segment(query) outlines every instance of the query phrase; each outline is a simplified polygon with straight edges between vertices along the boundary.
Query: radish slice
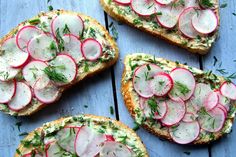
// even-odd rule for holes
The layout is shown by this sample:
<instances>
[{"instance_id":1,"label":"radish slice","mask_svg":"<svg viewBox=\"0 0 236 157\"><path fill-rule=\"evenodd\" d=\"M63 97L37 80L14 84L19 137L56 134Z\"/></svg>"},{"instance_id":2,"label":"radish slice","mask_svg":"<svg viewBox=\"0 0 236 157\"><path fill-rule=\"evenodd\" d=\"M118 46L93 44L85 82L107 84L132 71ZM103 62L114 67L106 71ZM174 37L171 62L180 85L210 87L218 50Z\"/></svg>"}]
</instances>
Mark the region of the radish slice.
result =
<instances>
[{"instance_id":1,"label":"radish slice","mask_svg":"<svg viewBox=\"0 0 236 157\"><path fill-rule=\"evenodd\" d=\"M158 11L162 13L161 15L157 16L158 23L162 26L169 29L173 28L176 24L177 24L180 13L183 11L184 7L182 6L175 7L169 6L161 6Z\"/></svg>"},{"instance_id":2,"label":"radish slice","mask_svg":"<svg viewBox=\"0 0 236 157\"><path fill-rule=\"evenodd\" d=\"M47 150L46 151L46 157L54 157L63 156L64 151L61 151L61 147L59 146L57 142L53 141L55 142L52 142L46 145Z\"/></svg>"},{"instance_id":3,"label":"radish slice","mask_svg":"<svg viewBox=\"0 0 236 157\"><path fill-rule=\"evenodd\" d=\"M80 128L78 127L65 127L65 128L59 131L55 137L56 137L58 145L62 148L68 152L75 154L74 144L75 138L76 140L76 135Z\"/></svg>"},{"instance_id":4,"label":"radish slice","mask_svg":"<svg viewBox=\"0 0 236 157\"><path fill-rule=\"evenodd\" d=\"M8 64L6 60L0 56L0 80L3 81L7 81L12 79L19 73L20 69L13 68L9 65Z\"/></svg>"},{"instance_id":5,"label":"radish slice","mask_svg":"<svg viewBox=\"0 0 236 157\"><path fill-rule=\"evenodd\" d=\"M60 94L60 90L53 84L46 79L44 78L46 77L41 77L43 78L39 78L36 82L33 88L33 91L36 98L41 102L45 104L49 104L54 102L59 98Z\"/></svg>"},{"instance_id":6,"label":"radish slice","mask_svg":"<svg viewBox=\"0 0 236 157\"><path fill-rule=\"evenodd\" d=\"M155 0L156 2L162 5L166 5L169 4L175 0Z\"/></svg>"},{"instance_id":7,"label":"radish slice","mask_svg":"<svg viewBox=\"0 0 236 157\"><path fill-rule=\"evenodd\" d=\"M228 98L224 96L218 91L217 92L219 99L219 104L220 104L225 107L226 110L229 111L230 107L231 104L229 103L231 103L229 98Z\"/></svg>"},{"instance_id":8,"label":"radish slice","mask_svg":"<svg viewBox=\"0 0 236 157\"><path fill-rule=\"evenodd\" d=\"M54 36L57 37L58 35L63 36L64 34L68 34L68 33L72 34L76 36L81 36L83 32L84 27L84 23L80 16L68 14L62 14L54 18L51 24L51 28Z\"/></svg>"},{"instance_id":9,"label":"radish slice","mask_svg":"<svg viewBox=\"0 0 236 157\"><path fill-rule=\"evenodd\" d=\"M32 58L43 61L48 61L52 59L56 56L57 52L57 46L56 42L51 35L47 34L42 34L40 35L35 37L30 40L28 44L28 48L27 49Z\"/></svg>"},{"instance_id":10,"label":"radish slice","mask_svg":"<svg viewBox=\"0 0 236 157\"><path fill-rule=\"evenodd\" d=\"M194 76L193 75L190 71L184 68L176 68L171 71L170 75L172 78L174 82L174 86L170 93L168 94L170 98L176 101L181 101L181 100L185 101L189 99L192 95L195 89L195 85L196 85Z\"/></svg>"},{"instance_id":11,"label":"radish slice","mask_svg":"<svg viewBox=\"0 0 236 157\"><path fill-rule=\"evenodd\" d=\"M71 34L67 34L63 36L64 44L64 50L65 52L63 53L70 55L76 62L77 63L83 59L82 51L81 48L81 44L82 44L80 40L75 36Z\"/></svg>"},{"instance_id":12,"label":"radish slice","mask_svg":"<svg viewBox=\"0 0 236 157\"><path fill-rule=\"evenodd\" d=\"M74 145L75 149L77 155L83 157L91 157L95 156L99 153L102 148L103 143L107 140L106 139L105 135L99 134L96 133L92 131L93 130L86 126L85 126L81 128L77 133Z\"/></svg>"},{"instance_id":13,"label":"radish slice","mask_svg":"<svg viewBox=\"0 0 236 157\"><path fill-rule=\"evenodd\" d=\"M26 65L23 69L22 71L24 79L28 82L32 88L36 81L37 80L43 75L44 75L43 69L44 70L47 66L48 65L44 62L40 61L32 61Z\"/></svg>"},{"instance_id":14,"label":"radish slice","mask_svg":"<svg viewBox=\"0 0 236 157\"><path fill-rule=\"evenodd\" d=\"M199 8L199 2L198 1L200 0L185 0L185 8L194 7Z\"/></svg>"},{"instance_id":15,"label":"radish slice","mask_svg":"<svg viewBox=\"0 0 236 157\"><path fill-rule=\"evenodd\" d=\"M19 49L23 50L21 51L26 51L28 42L33 38L36 36L40 35L43 32L36 27L34 26L25 26L21 28L18 32L16 36L16 43Z\"/></svg>"},{"instance_id":16,"label":"radish slice","mask_svg":"<svg viewBox=\"0 0 236 157\"><path fill-rule=\"evenodd\" d=\"M3 44L2 43L1 50L4 52L2 56L11 67L16 68L20 67L24 64L25 64L29 57L29 54L25 52L24 52L17 47L16 44L16 38L11 38L7 39Z\"/></svg>"},{"instance_id":17,"label":"radish slice","mask_svg":"<svg viewBox=\"0 0 236 157\"><path fill-rule=\"evenodd\" d=\"M217 132L221 130L224 124L226 117L224 111L220 108L217 107L215 108L210 111L204 111L203 109L198 112L199 115L198 120L202 129L203 129L210 132Z\"/></svg>"},{"instance_id":18,"label":"radish slice","mask_svg":"<svg viewBox=\"0 0 236 157\"><path fill-rule=\"evenodd\" d=\"M173 127L169 128L169 132L172 138L176 143L181 144L188 144L194 141L199 135L200 131L200 127L198 122L196 121L195 121L187 123L185 122L178 123L180 124L176 127Z\"/></svg>"},{"instance_id":19,"label":"radish slice","mask_svg":"<svg viewBox=\"0 0 236 157\"><path fill-rule=\"evenodd\" d=\"M37 79L33 87L35 90L40 90L46 88L48 86L49 86L51 81L50 80L47 76L48 75L43 75Z\"/></svg>"},{"instance_id":20,"label":"radish slice","mask_svg":"<svg viewBox=\"0 0 236 157\"><path fill-rule=\"evenodd\" d=\"M226 107L220 104L219 105L218 103L216 107L222 109L224 112L226 118L228 114L228 111Z\"/></svg>"},{"instance_id":21,"label":"radish slice","mask_svg":"<svg viewBox=\"0 0 236 157\"><path fill-rule=\"evenodd\" d=\"M145 16L149 16L155 13L156 11L156 5L154 0L131 0L131 7L135 13L139 14L137 15Z\"/></svg>"},{"instance_id":22,"label":"radish slice","mask_svg":"<svg viewBox=\"0 0 236 157\"><path fill-rule=\"evenodd\" d=\"M192 19L192 25L196 31L202 34L207 34L211 33L216 30L216 29L218 25L218 20L216 14L210 9L205 10L198 11L198 13L193 16Z\"/></svg>"},{"instance_id":23,"label":"radish slice","mask_svg":"<svg viewBox=\"0 0 236 157\"><path fill-rule=\"evenodd\" d=\"M163 73L159 73L155 75L151 81L150 79L150 84L149 86L152 91L155 94L153 95L160 96L158 97L164 96L169 93L170 89L171 90L173 86L173 81L171 77L170 78L169 74Z\"/></svg>"},{"instance_id":24,"label":"radish slice","mask_svg":"<svg viewBox=\"0 0 236 157\"><path fill-rule=\"evenodd\" d=\"M192 99L189 100L185 102L186 104L186 108L187 112L186 110L187 113L191 113L195 115L196 116L197 115L197 111L199 110L197 106L196 108L196 104L195 106L192 101L190 100Z\"/></svg>"},{"instance_id":25,"label":"radish slice","mask_svg":"<svg viewBox=\"0 0 236 157\"><path fill-rule=\"evenodd\" d=\"M131 0L113 0L117 3L123 5L129 5L131 2Z\"/></svg>"},{"instance_id":26,"label":"radish slice","mask_svg":"<svg viewBox=\"0 0 236 157\"><path fill-rule=\"evenodd\" d=\"M211 90L211 88L209 84L199 83L195 85L197 86L196 87L193 95L190 100L195 106L195 107L198 111L201 107L205 106L204 105L203 106L204 102L207 98L210 93L214 91Z\"/></svg>"},{"instance_id":27,"label":"radish slice","mask_svg":"<svg viewBox=\"0 0 236 157\"><path fill-rule=\"evenodd\" d=\"M96 61L102 54L102 47L100 43L97 40L90 38L88 39L87 39L83 42L82 46L81 50L82 48L82 52L85 59L86 58L88 60L92 61Z\"/></svg>"},{"instance_id":28,"label":"radish slice","mask_svg":"<svg viewBox=\"0 0 236 157\"><path fill-rule=\"evenodd\" d=\"M154 76L156 74L159 72L162 72L162 69L158 66L154 64L146 64L137 68L134 73L133 80L133 85L136 92L141 96L145 98L148 98L153 96L153 92L152 91L149 87L149 83L150 81Z\"/></svg>"},{"instance_id":29,"label":"radish slice","mask_svg":"<svg viewBox=\"0 0 236 157\"><path fill-rule=\"evenodd\" d=\"M236 100L236 85L232 83L226 82L225 82L221 85L220 89L220 93L224 96L230 99L235 100Z\"/></svg>"},{"instance_id":30,"label":"radish slice","mask_svg":"<svg viewBox=\"0 0 236 157\"><path fill-rule=\"evenodd\" d=\"M196 116L192 113L189 113L187 112L182 120L182 121L187 123L192 122L196 120Z\"/></svg>"},{"instance_id":31,"label":"radish slice","mask_svg":"<svg viewBox=\"0 0 236 157\"><path fill-rule=\"evenodd\" d=\"M140 98L140 102L142 106L142 110L144 114L147 118L151 118L159 120L163 118L166 114L168 109L166 104L165 101L161 101L156 99L145 99L141 97ZM155 104L156 106L156 108L152 108L154 107Z\"/></svg>"},{"instance_id":32,"label":"radish slice","mask_svg":"<svg viewBox=\"0 0 236 157\"><path fill-rule=\"evenodd\" d=\"M75 62L71 56L65 54L61 54L59 55L53 60L48 64L53 67L54 67L55 71L60 74L63 74L66 79L66 82L55 82L56 84L61 86L64 85L68 84L75 80L77 75L77 66Z\"/></svg>"},{"instance_id":33,"label":"radish slice","mask_svg":"<svg viewBox=\"0 0 236 157\"><path fill-rule=\"evenodd\" d=\"M31 90L29 86L22 82L17 82L16 85L16 92L14 96L8 104L9 108L14 111L18 111L24 108L25 107L31 102L32 98L32 94Z\"/></svg>"},{"instance_id":34,"label":"radish slice","mask_svg":"<svg viewBox=\"0 0 236 157\"><path fill-rule=\"evenodd\" d=\"M110 142L105 142L103 147L99 155L101 157L132 157L132 153L130 149L128 147L121 143L113 141L108 141Z\"/></svg>"},{"instance_id":35,"label":"radish slice","mask_svg":"<svg viewBox=\"0 0 236 157\"><path fill-rule=\"evenodd\" d=\"M11 100L14 95L16 91L16 82L14 81L4 82L0 81L0 103L7 103Z\"/></svg>"},{"instance_id":36,"label":"radish slice","mask_svg":"<svg viewBox=\"0 0 236 157\"><path fill-rule=\"evenodd\" d=\"M217 93L215 92L211 92L203 102L206 109L208 111L212 109L217 106L217 105L219 102L219 97Z\"/></svg>"},{"instance_id":37,"label":"radish slice","mask_svg":"<svg viewBox=\"0 0 236 157\"><path fill-rule=\"evenodd\" d=\"M169 126L175 125L176 124L182 120L185 114L186 110L185 103L182 101L178 102L171 100L169 100L166 102L168 110L166 114L162 120L161 121L164 125Z\"/></svg>"},{"instance_id":38,"label":"radish slice","mask_svg":"<svg viewBox=\"0 0 236 157\"><path fill-rule=\"evenodd\" d=\"M190 8L187 8L181 13L179 18L178 25L179 31L183 33L183 35L184 35L189 38L195 38L199 35L197 31L193 28L192 23L192 17L197 14L197 8L193 7L188 7Z\"/></svg>"},{"instance_id":39,"label":"radish slice","mask_svg":"<svg viewBox=\"0 0 236 157\"><path fill-rule=\"evenodd\" d=\"M114 137L112 136L114 135L105 135L106 137L106 141L115 141Z\"/></svg>"}]
</instances>

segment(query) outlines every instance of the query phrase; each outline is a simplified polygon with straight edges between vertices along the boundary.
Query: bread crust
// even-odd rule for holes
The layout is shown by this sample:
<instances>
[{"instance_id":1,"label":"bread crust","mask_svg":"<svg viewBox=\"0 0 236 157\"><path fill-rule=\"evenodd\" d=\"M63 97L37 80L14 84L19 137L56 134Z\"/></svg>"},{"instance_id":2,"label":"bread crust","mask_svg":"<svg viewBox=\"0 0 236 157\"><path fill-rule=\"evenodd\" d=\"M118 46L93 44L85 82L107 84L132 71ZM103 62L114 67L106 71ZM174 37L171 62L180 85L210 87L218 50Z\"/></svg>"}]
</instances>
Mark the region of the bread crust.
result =
<instances>
[{"instance_id":1,"label":"bread crust","mask_svg":"<svg viewBox=\"0 0 236 157\"><path fill-rule=\"evenodd\" d=\"M99 23L99 22L92 18L86 15L74 12L62 10L55 10L55 11L44 13L44 12L28 20L34 19L45 15L56 15L57 13L64 14L78 15L79 16L84 20L85 19L89 19L90 22L100 30L100 32L104 32L104 38L109 42L111 46L115 51L115 56L114 58L107 62L100 62L95 66L91 68L90 68L88 72L84 72L78 76L77 74L76 80L61 89L61 95L64 90L69 89L69 87L74 85L82 81L88 77L91 77L110 67L115 64L118 59L119 55L119 51L116 43L113 38L109 35L109 32L105 29L106 28ZM31 104L26 107L18 112L17 111L17 116L27 116L31 115L45 107L47 105L40 102L32 104ZM12 30L6 35L2 38L0 40L0 44L1 46L3 42L14 34L21 26L28 21L27 19L27 21L20 23L17 27ZM11 112L4 112L6 113L15 116L16 112ZM4 111L1 107L0 110ZM59 100L60 96L59 96L57 100Z\"/></svg>"},{"instance_id":2,"label":"bread crust","mask_svg":"<svg viewBox=\"0 0 236 157\"><path fill-rule=\"evenodd\" d=\"M142 140L140 138L134 131L124 124L118 121L114 120L113 120L109 118L98 116L87 114L84 115L85 118L89 118L96 122L110 121L116 126L120 129L124 130L132 138L137 140L135 144L143 153L144 151L144 156L142 157L148 157L148 154L146 149L144 145L143 144ZM39 135L43 131L45 126L50 127L48 126L63 125L63 122L69 120L73 118L74 117L66 117L50 122L49 122L31 132L26 136L24 140L28 140L33 138L36 131ZM29 149L26 149L21 143L18 147L18 150L21 152L25 153L29 152L33 150L33 148ZM20 155L16 153L14 156L15 157L21 157Z\"/></svg>"},{"instance_id":3,"label":"bread crust","mask_svg":"<svg viewBox=\"0 0 236 157\"><path fill-rule=\"evenodd\" d=\"M122 75L121 88L121 92L123 96L125 104L132 117L135 119L137 118L137 114L135 111L139 106L138 102L136 99L137 94L136 93L133 87L133 85L132 80L126 80L127 70L131 70L128 68L129 64L128 66L129 59L134 58L139 55L144 55L146 54L132 54L134 55L130 55L126 56L124 63L124 70ZM169 134L169 133L167 129L161 129L154 127L153 127L146 121L145 120L143 124L142 122L142 127L143 127L150 132L155 135L163 139L170 140L168 141L174 142ZM214 139L209 138L202 138L198 137L193 143L190 144L197 145L203 145L208 144L221 138L226 133L218 132L214 134ZM228 118L225 123L224 128L226 124L232 125L234 121L235 113L234 113L232 117ZM176 67L176 63L168 60L168 67L172 69ZM166 62L167 60L160 58L155 58L160 62ZM179 67L187 68L190 67L182 64L178 64L178 68ZM201 74L202 73L203 75L203 71L193 68L195 69L197 73ZM225 81L223 77L217 76L220 79L221 83ZM236 107L236 103L232 104ZM147 56L151 56L152 55L145 55Z\"/></svg>"},{"instance_id":4,"label":"bread crust","mask_svg":"<svg viewBox=\"0 0 236 157\"><path fill-rule=\"evenodd\" d=\"M183 42L188 41L189 41L188 38L185 38L185 40L177 38L175 38L167 33L166 29L165 28L161 28L162 31L159 32L143 26L134 25L132 20L131 20L127 17L117 13L105 2L107 0L100 0L100 3L106 13L116 20L127 24L132 27L134 27L142 31L150 34L154 36L162 39L172 44L185 49L189 51L189 52L196 53L202 55L203 55L207 54L210 50L212 46L212 43L211 45L206 47L204 46L191 47L186 45L187 44L182 44ZM220 24L218 26L214 33L214 43L218 35L218 32ZM218 18L219 22L220 23L220 19L218 7L215 10L215 12ZM219 4L218 1L219 0L215 0L216 3Z\"/></svg>"}]
</instances>

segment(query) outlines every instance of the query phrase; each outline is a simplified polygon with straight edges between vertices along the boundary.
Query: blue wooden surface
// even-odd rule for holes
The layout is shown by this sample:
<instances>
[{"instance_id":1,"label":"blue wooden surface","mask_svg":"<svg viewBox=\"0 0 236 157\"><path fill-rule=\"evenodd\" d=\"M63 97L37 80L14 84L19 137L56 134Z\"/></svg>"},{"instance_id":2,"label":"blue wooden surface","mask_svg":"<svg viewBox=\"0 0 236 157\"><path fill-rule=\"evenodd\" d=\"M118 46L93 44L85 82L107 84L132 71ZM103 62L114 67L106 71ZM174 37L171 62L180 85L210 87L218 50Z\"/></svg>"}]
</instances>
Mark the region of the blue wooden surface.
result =
<instances>
[{"instance_id":1,"label":"blue wooden surface","mask_svg":"<svg viewBox=\"0 0 236 157\"><path fill-rule=\"evenodd\" d=\"M203 64L203 69L213 69L215 72L222 60L222 68L226 68L230 75L236 68L235 56L236 52L235 42L236 28L236 16L231 14L235 12L236 0L229 0L226 8L221 8L221 19L220 38L214 46L210 54L203 57L191 54L184 50L171 45L150 35L143 33L124 24L120 25L105 14L99 4L98 0L51 0L54 9L63 9L77 11L91 16L97 19L104 26L114 22L116 28L119 34L118 43L120 50L120 58L117 64L112 68L74 87L63 95L61 100L55 104L46 108L30 117L20 118L16 118L0 113L0 157L12 157L18 144L23 137L17 136L23 132L28 132L40 126L45 122L53 120L66 115L73 115L81 113L88 113L110 117L119 119L126 124L133 128L133 121L126 109L120 91L120 86L121 76L123 69L123 59L126 54L137 52L144 52L175 61L176 60L198 68ZM138 129L138 133L147 147L150 157L182 157L186 156L193 157L234 157L236 153L234 142L236 139L236 133L234 132L221 140L209 146L194 147L192 146L181 146L161 140L142 129ZM0 38L12 28L22 21L35 15L40 11L47 11L47 5L46 0L0 0ZM117 115L111 115L109 109L112 105L116 110ZM213 67L213 56L216 56L218 60L217 66ZM19 131L15 123L22 122L22 125ZM225 3L227 1L222 0L221 3ZM104 18L108 17L107 22ZM234 131L236 128L234 124Z\"/></svg>"}]
</instances>

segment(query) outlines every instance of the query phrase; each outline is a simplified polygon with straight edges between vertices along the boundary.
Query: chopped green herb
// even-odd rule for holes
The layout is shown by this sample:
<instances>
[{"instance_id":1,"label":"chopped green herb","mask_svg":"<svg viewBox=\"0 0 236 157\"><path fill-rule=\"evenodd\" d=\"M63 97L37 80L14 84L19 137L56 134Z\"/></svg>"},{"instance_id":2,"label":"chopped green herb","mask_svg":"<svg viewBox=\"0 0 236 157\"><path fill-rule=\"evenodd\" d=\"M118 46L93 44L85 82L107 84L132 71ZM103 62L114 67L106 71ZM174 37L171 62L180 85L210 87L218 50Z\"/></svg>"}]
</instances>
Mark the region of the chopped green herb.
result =
<instances>
[{"instance_id":1,"label":"chopped green herb","mask_svg":"<svg viewBox=\"0 0 236 157\"><path fill-rule=\"evenodd\" d=\"M214 61L213 65L215 66L218 61L219 60L215 57L217 56L215 56L213 57Z\"/></svg>"},{"instance_id":2,"label":"chopped green herb","mask_svg":"<svg viewBox=\"0 0 236 157\"><path fill-rule=\"evenodd\" d=\"M151 69L150 65L149 64L146 65L148 70L149 72Z\"/></svg>"},{"instance_id":3,"label":"chopped green herb","mask_svg":"<svg viewBox=\"0 0 236 157\"><path fill-rule=\"evenodd\" d=\"M47 0L47 4L48 3L52 0Z\"/></svg>"},{"instance_id":4,"label":"chopped green herb","mask_svg":"<svg viewBox=\"0 0 236 157\"><path fill-rule=\"evenodd\" d=\"M51 51L52 50L57 50L57 47L54 41L52 41L49 47Z\"/></svg>"},{"instance_id":5,"label":"chopped green herb","mask_svg":"<svg viewBox=\"0 0 236 157\"><path fill-rule=\"evenodd\" d=\"M236 16L236 13L232 13L232 15Z\"/></svg>"},{"instance_id":6,"label":"chopped green herb","mask_svg":"<svg viewBox=\"0 0 236 157\"><path fill-rule=\"evenodd\" d=\"M142 23L140 19L137 18L133 20L133 24L136 25L142 25Z\"/></svg>"},{"instance_id":7,"label":"chopped green herb","mask_svg":"<svg viewBox=\"0 0 236 157\"><path fill-rule=\"evenodd\" d=\"M56 33L56 37L58 41L58 48L60 52L64 51L65 47L64 46L64 41L62 37L61 36L59 28L57 28Z\"/></svg>"},{"instance_id":8,"label":"chopped green herb","mask_svg":"<svg viewBox=\"0 0 236 157\"><path fill-rule=\"evenodd\" d=\"M29 134L26 132L22 132L24 133L20 133L19 136L25 136Z\"/></svg>"},{"instance_id":9,"label":"chopped green herb","mask_svg":"<svg viewBox=\"0 0 236 157\"><path fill-rule=\"evenodd\" d=\"M30 20L28 22L33 25L36 25L40 23L40 19L38 18Z\"/></svg>"},{"instance_id":10,"label":"chopped green herb","mask_svg":"<svg viewBox=\"0 0 236 157\"><path fill-rule=\"evenodd\" d=\"M84 64L85 64L84 67L84 72L88 72L89 70L89 65L87 61L85 61Z\"/></svg>"},{"instance_id":11,"label":"chopped green herb","mask_svg":"<svg viewBox=\"0 0 236 157\"><path fill-rule=\"evenodd\" d=\"M52 80L57 82L61 82L66 83L67 81L67 79L64 74L60 73L59 73L55 70L58 68L62 68L64 67L54 66L49 66L47 67L43 70L46 75L48 75L48 77Z\"/></svg>"},{"instance_id":12,"label":"chopped green herb","mask_svg":"<svg viewBox=\"0 0 236 157\"><path fill-rule=\"evenodd\" d=\"M236 79L236 72L233 73L225 78L227 78L227 79L231 80L232 79Z\"/></svg>"},{"instance_id":13,"label":"chopped green herb","mask_svg":"<svg viewBox=\"0 0 236 157\"><path fill-rule=\"evenodd\" d=\"M113 106L110 106L110 114L113 115L114 115L114 110Z\"/></svg>"},{"instance_id":14,"label":"chopped green herb","mask_svg":"<svg viewBox=\"0 0 236 157\"><path fill-rule=\"evenodd\" d=\"M135 126L133 128L134 132L135 131L139 130L140 126L139 124L135 122Z\"/></svg>"},{"instance_id":15,"label":"chopped green herb","mask_svg":"<svg viewBox=\"0 0 236 157\"><path fill-rule=\"evenodd\" d=\"M84 108L88 108L88 105L84 105Z\"/></svg>"},{"instance_id":16,"label":"chopped green herb","mask_svg":"<svg viewBox=\"0 0 236 157\"><path fill-rule=\"evenodd\" d=\"M22 122L18 121L20 122L16 122L15 124L17 127L19 132L20 130L21 125L22 127Z\"/></svg>"},{"instance_id":17,"label":"chopped green herb","mask_svg":"<svg viewBox=\"0 0 236 157\"><path fill-rule=\"evenodd\" d=\"M226 8L227 7L227 3L225 2L219 6L221 7L219 8Z\"/></svg>"},{"instance_id":18,"label":"chopped green herb","mask_svg":"<svg viewBox=\"0 0 236 157\"><path fill-rule=\"evenodd\" d=\"M70 32L69 28L67 24L66 23L63 30L63 34L69 34Z\"/></svg>"},{"instance_id":19,"label":"chopped green herb","mask_svg":"<svg viewBox=\"0 0 236 157\"><path fill-rule=\"evenodd\" d=\"M19 149L16 149L16 151L18 155L22 155Z\"/></svg>"},{"instance_id":20,"label":"chopped green herb","mask_svg":"<svg viewBox=\"0 0 236 157\"><path fill-rule=\"evenodd\" d=\"M217 69L215 70L219 72L223 75L228 74L228 72L226 72L226 69Z\"/></svg>"},{"instance_id":21,"label":"chopped green herb","mask_svg":"<svg viewBox=\"0 0 236 157\"><path fill-rule=\"evenodd\" d=\"M182 94L185 95L190 92L190 90L186 85L181 83L181 82L176 81L174 84L175 88Z\"/></svg>"},{"instance_id":22,"label":"chopped green herb","mask_svg":"<svg viewBox=\"0 0 236 157\"><path fill-rule=\"evenodd\" d=\"M212 0L200 0L200 4L205 7L209 8L213 7L214 4L210 1Z\"/></svg>"},{"instance_id":23,"label":"chopped green herb","mask_svg":"<svg viewBox=\"0 0 236 157\"><path fill-rule=\"evenodd\" d=\"M184 154L189 155L192 153L190 152L185 151Z\"/></svg>"},{"instance_id":24,"label":"chopped green herb","mask_svg":"<svg viewBox=\"0 0 236 157\"><path fill-rule=\"evenodd\" d=\"M53 8L50 4L48 7L49 12L50 11L54 10L53 9Z\"/></svg>"}]
</instances>

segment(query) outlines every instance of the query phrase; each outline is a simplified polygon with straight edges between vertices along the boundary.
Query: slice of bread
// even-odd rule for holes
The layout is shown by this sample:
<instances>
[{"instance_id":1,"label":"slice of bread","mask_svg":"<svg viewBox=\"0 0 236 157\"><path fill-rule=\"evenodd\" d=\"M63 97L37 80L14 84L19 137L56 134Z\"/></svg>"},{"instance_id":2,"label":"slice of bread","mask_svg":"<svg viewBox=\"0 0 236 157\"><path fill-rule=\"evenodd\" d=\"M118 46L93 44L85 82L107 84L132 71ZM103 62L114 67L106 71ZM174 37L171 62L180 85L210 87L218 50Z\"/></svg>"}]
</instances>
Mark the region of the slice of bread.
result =
<instances>
[{"instance_id":1,"label":"slice of bread","mask_svg":"<svg viewBox=\"0 0 236 157\"><path fill-rule=\"evenodd\" d=\"M53 139L54 136L56 136L58 131L63 129L65 126L69 126L78 127L87 126L91 128L96 132L101 133L107 135L109 135L111 139L113 138L116 142L121 143L127 146L134 154L133 156L136 157L140 156L144 157L148 157L148 155L146 149L141 140L134 131L127 126L120 122L107 118L98 116L90 115L78 115L78 116L62 118L58 120L44 124L43 126L36 129L30 133L29 132L28 136L23 139L16 152L15 157L21 157L21 156L32 152L36 150L41 153L45 153L44 152L45 145L44 142L50 139ZM87 138L86 136L85 139Z\"/></svg>"},{"instance_id":2,"label":"slice of bread","mask_svg":"<svg viewBox=\"0 0 236 157\"><path fill-rule=\"evenodd\" d=\"M115 0L100 0L100 2L102 6L106 13L116 20L127 24L140 30L148 33L154 36L158 37L167 41L170 43L186 49L191 52L194 53L202 54L203 55L208 53L213 45L217 38L219 26L219 22L217 27L214 32L211 33L206 36L202 35L200 35L193 39L188 38L183 35L178 29L178 24L177 22L176 26L170 29L167 29L158 24L157 20L152 20L151 16L149 17L144 17L140 16L131 9L133 8L129 5L122 5L118 3L115 2ZM214 3L214 9L212 9L215 13L219 21L219 7L218 0L212 0Z\"/></svg>"},{"instance_id":3,"label":"slice of bread","mask_svg":"<svg viewBox=\"0 0 236 157\"><path fill-rule=\"evenodd\" d=\"M139 94L135 91L132 80L134 76L134 72L137 67L141 65L148 64L156 64L167 73L174 69L178 67L187 69L192 72L197 83L203 82L209 85L213 85L217 87L225 81L225 78L215 75L210 72L205 72L195 68L175 62L160 58L154 58L156 57L151 55L140 53L135 54L127 55L124 61L124 69L122 79L122 84L121 91L127 108L131 115L135 120L139 124L152 133L161 138L173 141L169 133L168 128L163 125L161 121L150 119L145 116L143 111L140 105L140 98ZM220 138L224 135L231 132L232 127L236 111L236 103L232 100L230 103L230 109L229 109L223 126L220 131L216 132L209 132L201 130L198 138L194 140L191 144L207 144ZM165 98L163 97L165 101L171 98Z\"/></svg>"},{"instance_id":4,"label":"slice of bread","mask_svg":"<svg viewBox=\"0 0 236 157\"><path fill-rule=\"evenodd\" d=\"M63 91L87 78L92 76L106 69L115 64L118 58L118 48L115 42L106 29L98 22L94 19L88 16L78 13L69 11L59 10L55 11L44 13L44 12L20 24L1 39L0 40L0 45L4 44L4 41L11 37L15 37L20 28L26 25L31 25L38 26L38 19L44 18L44 21L47 20L49 25L47 26L50 31L51 27L50 26L52 18L61 15L75 15L80 17L84 22L84 34L81 38L81 41L83 41L87 38L91 38L92 35L96 39L101 43L103 52L99 59L95 61L89 61L85 60L80 63L77 63L77 68L78 66L76 78L70 83L64 86L58 87L60 91L60 95ZM27 116L32 114L36 112L47 105L39 101L33 96L32 102L22 109L16 112L17 111L10 110L7 104L0 104L0 110L8 114L18 116ZM20 71L16 77L15 76L16 81L22 81L27 83L22 75L22 67L20 67ZM41 21L41 27L43 26ZM57 100L58 100L60 96L58 96ZM91 30L91 35L89 34ZM1 50L1 45L0 48Z\"/></svg>"}]
</instances>

